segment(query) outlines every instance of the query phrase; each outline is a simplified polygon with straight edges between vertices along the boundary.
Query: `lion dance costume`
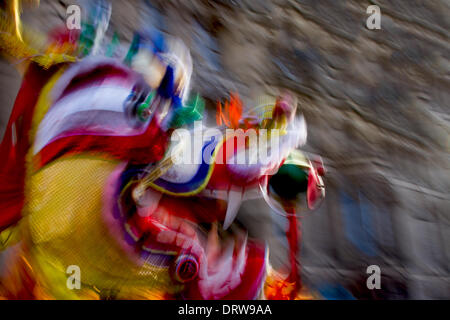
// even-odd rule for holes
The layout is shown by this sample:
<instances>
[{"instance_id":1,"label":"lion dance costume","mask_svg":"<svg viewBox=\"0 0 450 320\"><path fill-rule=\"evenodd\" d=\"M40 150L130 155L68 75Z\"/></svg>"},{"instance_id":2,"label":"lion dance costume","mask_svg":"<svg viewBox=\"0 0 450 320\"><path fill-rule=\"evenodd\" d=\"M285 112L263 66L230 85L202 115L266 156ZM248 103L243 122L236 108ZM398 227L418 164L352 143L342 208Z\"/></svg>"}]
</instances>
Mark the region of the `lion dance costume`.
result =
<instances>
[{"instance_id":1,"label":"lion dance costume","mask_svg":"<svg viewBox=\"0 0 450 320\"><path fill-rule=\"evenodd\" d=\"M312 209L324 195L321 161L310 161L296 148L306 142L306 127L303 117L296 115L296 100L286 93L275 99L264 99L246 113L236 93L224 105L217 103L217 128L196 127L204 112L204 100L189 93L192 64L188 49L179 41L151 32L137 33L124 58L114 57L114 40L100 53L97 47L99 32L93 32L101 23L85 23L81 32L56 31L42 54L17 36L6 20L2 24L2 51L27 61L26 71L0 149L0 247L3 262L0 272L0 297L6 299L252 299L259 298L298 299L301 285L296 256L299 238L296 214L300 197L305 196L307 205ZM287 234L291 255L291 273L285 278L269 268L267 245L249 237L244 227L234 221L242 200L264 198L272 209L286 216L289 222ZM234 160L251 148L245 136L252 129L260 143L278 137L279 144L276 150L269 144L264 144L266 160L240 164ZM68 271L75 266L79 271L80 285L74 289L68 285ZM202 138L196 148L181 133L200 133ZM190 163L177 161L187 154L193 155Z\"/></svg>"}]
</instances>

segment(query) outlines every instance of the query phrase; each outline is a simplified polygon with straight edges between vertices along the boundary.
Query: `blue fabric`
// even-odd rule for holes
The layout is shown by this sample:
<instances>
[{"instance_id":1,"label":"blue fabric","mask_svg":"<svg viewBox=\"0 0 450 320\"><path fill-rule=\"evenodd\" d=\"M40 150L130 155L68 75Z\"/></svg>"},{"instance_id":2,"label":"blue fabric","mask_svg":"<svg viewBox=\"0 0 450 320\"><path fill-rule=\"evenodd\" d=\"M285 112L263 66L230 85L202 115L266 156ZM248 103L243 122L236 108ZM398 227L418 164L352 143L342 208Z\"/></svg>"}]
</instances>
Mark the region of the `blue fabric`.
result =
<instances>
[{"instance_id":1,"label":"blue fabric","mask_svg":"<svg viewBox=\"0 0 450 320\"><path fill-rule=\"evenodd\" d=\"M205 181L208 175L210 164L206 163L202 156L202 161L197 172L193 178L189 181L185 183L177 183L169 182L161 178L155 179L154 184L170 192L177 193L185 193L194 191L198 189ZM212 139L205 143L202 149L202 154L203 156L204 151L210 144L217 145L217 139Z\"/></svg>"},{"instance_id":2,"label":"blue fabric","mask_svg":"<svg viewBox=\"0 0 450 320\"><path fill-rule=\"evenodd\" d=\"M167 66L165 74L158 88L158 94L162 97L167 99L171 98L174 92L174 71L172 67L171 66Z\"/></svg>"}]
</instances>

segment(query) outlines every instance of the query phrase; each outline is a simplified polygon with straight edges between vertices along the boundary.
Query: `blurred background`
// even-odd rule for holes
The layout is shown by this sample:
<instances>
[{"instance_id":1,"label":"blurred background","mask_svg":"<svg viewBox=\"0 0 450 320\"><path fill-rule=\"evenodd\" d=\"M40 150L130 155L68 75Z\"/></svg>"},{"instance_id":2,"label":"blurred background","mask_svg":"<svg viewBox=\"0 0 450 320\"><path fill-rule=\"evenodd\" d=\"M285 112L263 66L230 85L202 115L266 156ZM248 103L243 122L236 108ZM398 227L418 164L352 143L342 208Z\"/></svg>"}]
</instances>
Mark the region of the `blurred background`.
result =
<instances>
[{"instance_id":1,"label":"blurred background","mask_svg":"<svg viewBox=\"0 0 450 320\"><path fill-rule=\"evenodd\" d=\"M237 91L246 105L251 106L253 97L286 88L297 94L300 109L308 123L308 141L304 149L308 155L321 155L328 170L325 182L327 192L326 199L315 212L302 212L301 272L305 285L326 298L391 299L450 299L450 144L450 66L449 57L450 3L445 0L438 1L400 0L392 1L274 0L174 1L112 0L112 15L107 33L115 32L122 43L131 43L133 32L145 26L181 38L190 49L194 65L192 90L201 94L213 109L217 100L227 97L230 91ZM262 199L244 204L237 218L248 228L251 235L268 240L271 262L276 268L287 264L287 249L284 240L285 218L273 214ZM41 0L39 5L25 6L22 15L23 23L44 33L56 26L65 24L67 6L78 3L83 11L83 1ZM21 82L21 75L9 61L0 60L0 132L2 136ZM381 30L370 30L366 28L367 6L376 4L381 8ZM381 289L369 290L366 285L368 265L378 265L381 270Z\"/></svg>"}]
</instances>

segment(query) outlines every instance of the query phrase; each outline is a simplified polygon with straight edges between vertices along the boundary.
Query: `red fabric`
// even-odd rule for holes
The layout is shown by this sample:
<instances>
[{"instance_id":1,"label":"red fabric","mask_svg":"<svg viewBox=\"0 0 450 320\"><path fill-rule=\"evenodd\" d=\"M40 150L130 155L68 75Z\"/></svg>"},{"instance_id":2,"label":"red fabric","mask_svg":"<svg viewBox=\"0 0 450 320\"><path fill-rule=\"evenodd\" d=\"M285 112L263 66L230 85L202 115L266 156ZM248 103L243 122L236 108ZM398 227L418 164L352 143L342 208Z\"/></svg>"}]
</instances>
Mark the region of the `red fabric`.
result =
<instances>
[{"instance_id":1,"label":"red fabric","mask_svg":"<svg viewBox=\"0 0 450 320\"><path fill-rule=\"evenodd\" d=\"M59 47L66 50L67 50L67 45L70 45L70 49L74 50L77 46L79 37L81 32L77 29L68 30L65 25L56 27L51 31L49 36L50 44L52 48L53 52L55 52L55 48ZM59 51L64 52L64 50Z\"/></svg>"},{"instance_id":2,"label":"red fabric","mask_svg":"<svg viewBox=\"0 0 450 320\"><path fill-rule=\"evenodd\" d=\"M163 195L158 205L163 208L171 215L191 221L195 223L212 223L216 221L223 221L226 210L226 202L223 200L198 197L179 197L167 195Z\"/></svg>"},{"instance_id":3,"label":"red fabric","mask_svg":"<svg viewBox=\"0 0 450 320\"><path fill-rule=\"evenodd\" d=\"M114 158L122 160L126 160L133 164L143 164L156 162L162 159L166 150L170 132L165 132L160 129L159 125L155 123L156 120L151 123L143 134L136 136L111 136L89 135L77 135L62 137L46 145L39 153L40 162L39 167L43 166L55 159L64 155L84 153L105 153Z\"/></svg>"},{"instance_id":4,"label":"red fabric","mask_svg":"<svg viewBox=\"0 0 450 320\"><path fill-rule=\"evenodd\" d=\"M242 178L237 175L230 172L227 166L229 159L237 154L237 152L245 148L246 139L239 139L236 135L227 139L219 148L211 177L208 183L207 189L220 190L229 190L232 186L239 187L245 187L249 189L259 184L259 183L263 177L259 176L252 177L252 179ZM227 146L229 143L234 149L227 151Z\"/></svg>"},{"instance_id":5,"label":"red fabric","mask_svg":"<svg viewBox=\"0 0 450 320\"><path fill-rule=\"evenodd\" d=\"M118 68L117 66L111 65L99 65L94 69L90 69L77 75L78 76L74 77L64 90L59 99L69 94L81 89L98 85L106 85L110 82L116 83L120 80L125 83L132 81L134 74L127 70Z\"/></svg>"},{"instance_id":6,"label":"red fabric","mask_svg":"<svg viewBox=\"0 0 450 320\"><path fill-rule=\"evenodd\" d=\"M254 242L248 242L248 251L247 260L244 272L242 276L242 281L237 287L220 300L248 300L257 298L258 293L263 284L264 280L266 267L265 262L265 247ZM198 287L197 281L192 282L187 288L183 298L189 300L203 300Z\"/></svg>"},{"instance_id":7,"label":"red fabric","mask_svg":"<svg viewBox=\"0 0 450 320\"><path fill-rule=\"evenodd\" d=\"M321 189L318 187L319 181L316 170L312 167L309 170L308 177L307 194L307 198L308 208L312 210L316 207L317 203L321 197Z\"/></svg>"},{"instance_id":8,"label":"red fabric","mask_svg":"<svg viewBox=\"0 0 450 320\"><path fill-rule=\"evenodd\" d=\"M249 243L249 250L248 254L246 267L242 277L243 280L240 285L222 299L223 300L231 300L256 299L259 291L262 286L265 279L266 266L265 263L265 251L264 246L253 243Z\"/></svg>"},{"instance_id":9,"label":"red fabric","mask_svg":"<svg viewBox=\"0 0 450 320\"><path fill-rule=\"evenodd\" d=\"M30 146L29 139L29 132L35 106L41 90L44 85L59 67L53 67L48 70L44 70L31 63L26 73L14 105L0 148L0 201L1 205L0 216L0 231L15 223L20 219L24 200L25 157ZM13 145L13 123L16 129L16 143Z\"/></svg>"},{"instance_id":10,"label":"red fabric","mask_svg":"<svg viewBox=\"0 0 450 320\"><path fill-rule=\"evenodd\" d=\"M290 299L294 299L298 291L301 287L301 277L298 271L297 257L299 253L299 238L301 235L299 234L297 217L295 214L295 209L290 208L285 211L289 214L288 220L290 224L286 233L287 239L289 246L289 255L290 265L291 269L290 274L287 280L290 282L294 283L294 289L291 293Z\"/></svg>"}]
</instances>

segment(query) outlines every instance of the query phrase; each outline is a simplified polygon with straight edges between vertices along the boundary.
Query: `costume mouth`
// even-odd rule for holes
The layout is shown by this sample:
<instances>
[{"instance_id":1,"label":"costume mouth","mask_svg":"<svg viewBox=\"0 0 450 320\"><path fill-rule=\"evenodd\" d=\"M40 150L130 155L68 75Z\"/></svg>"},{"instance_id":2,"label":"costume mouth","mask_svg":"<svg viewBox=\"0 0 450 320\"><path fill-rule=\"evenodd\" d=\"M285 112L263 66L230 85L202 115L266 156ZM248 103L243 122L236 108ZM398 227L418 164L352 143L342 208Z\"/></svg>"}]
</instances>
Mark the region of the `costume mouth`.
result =
<instances>
[{"instance_id":1,"label":"costume mouth","mask_svg":"<svg viewBox=\"0 0 450 320\"><path fill-rule=\"evenodd\" d=\"M219 299L229 294L241 284L246 267L249 248L246 230L234 223L226 230L222 229L223 213L213 218L214 212L210 212L209 219L205 218L207 212L196 212L196 206L206 209L205 202L209 204L212 211L213 199L197 199L197 206L184 198L184 202L174 197L168 197L151 189L147 190L144 200L137 206L132 202L131 191L132 187L121 190L120 178L126 165L122 164L111 175L105 195L105 208L104 217L109 231L131 259L140 265L147 263L161 267L167 267L174 281L183 284L195 283L202 298L209 299ZM225 211L220 209L224 205L220 203L219 211Z\"/></svg>"}]
</instances>

